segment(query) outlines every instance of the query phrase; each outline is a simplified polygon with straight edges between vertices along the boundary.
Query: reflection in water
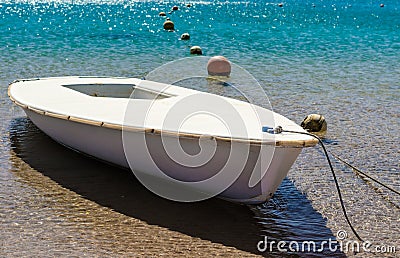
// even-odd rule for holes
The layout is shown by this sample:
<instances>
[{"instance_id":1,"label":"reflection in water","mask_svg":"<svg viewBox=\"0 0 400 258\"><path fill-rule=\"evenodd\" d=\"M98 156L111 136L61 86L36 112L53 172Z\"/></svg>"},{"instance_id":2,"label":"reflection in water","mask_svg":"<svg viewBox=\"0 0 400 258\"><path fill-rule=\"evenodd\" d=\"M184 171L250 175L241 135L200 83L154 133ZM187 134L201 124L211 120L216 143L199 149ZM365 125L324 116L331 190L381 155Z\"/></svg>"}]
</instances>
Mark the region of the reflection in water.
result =
<instances>
[{"instance_id":1,"label":"reflection in water","mask_svg":"<svg viewBox=\"0 0 400 258\"><path fill-rule=\"evenodd\" d=\"M142 186L134 177L133 173L87 158L56 143L40 131L26 117L12 120L10 128L12 170L24 188L32 192L27 197L23 192L17 214L7 214L17 221L29 219L29 223L19 224L18 229L34 235L34 240L30 244L34 250L38 240L43 249L43 241L49 241L59 249L60 253L70 252L67 244L74 244L76 253L100 254L105 250L112 253L134 254L141 253L147 255L158 253L178 253L210 255L214 252L219 253L224 249L232 255L243 255L242 251L259 255L256 245L265 236L274 240L314 240L318 243L333 237L321 215L313 210L308 200L296 190L292 183L286 180L270 203L258 206L247 206L234 204L214 198L206 201L195 203L177 203L156 196ZM264 255L284 256L275 249L272 253L264 253ZM41 238L34 234L39 225ZM24 198L29 198L28 207ZM86 250L88 244L93 250ZM32 236L24 237L30 241ZM30 249L24 246L24 250Z\"/></svg>"},{"instance_id":2,"label":"reflection in water","mask_svg":"<svg viewBox=\"0 0 400 258\"><path fill-rule=\"evenodd\" d=\"M250 100L254 99L254 96L250 96L246 95L250 92L241 92L239 87L233 83L229 82L229 78L217 77L209 77L205 78L201 77L195 77L191 78L187 78L173 83L173 84L182 87L189 88L204 92L226 97L236 99L247 102L250 102Z\"/></svg>"}]
</instances>

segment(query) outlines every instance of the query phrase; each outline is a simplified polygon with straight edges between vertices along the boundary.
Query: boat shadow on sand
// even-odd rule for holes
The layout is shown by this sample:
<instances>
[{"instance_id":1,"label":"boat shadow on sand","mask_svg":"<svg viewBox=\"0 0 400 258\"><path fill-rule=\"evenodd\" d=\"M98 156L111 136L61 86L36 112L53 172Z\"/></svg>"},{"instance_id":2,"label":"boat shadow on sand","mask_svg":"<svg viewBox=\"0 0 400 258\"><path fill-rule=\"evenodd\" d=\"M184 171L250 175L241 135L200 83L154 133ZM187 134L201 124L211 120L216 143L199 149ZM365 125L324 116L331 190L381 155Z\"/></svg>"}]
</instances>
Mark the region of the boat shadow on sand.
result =
<instances>
[{"instance_id":1,"label":"boat shadow on sand","mask_svg":"<svg viewBox=\"0 0 400 258\"><path fill-rule=\"evenodd\" d=\"M15 118L10 125L10 135L12 154L39 172L63 187L72 191L102 206L108 207L115 211L130 217L138 219L152 225L156 225L191 236L232 247L255 254L280 257L285 256L308 256L297 253L286 254L275 251L262 253L257 250L257 243L267 235L270 240L301 238L303 233L301 227L308 228L305 232L316 232L315 235L308 236L303 241L317 239L319 242L333 237L330 229L326 228L326 222L319 213L313 210L309 202L288 180L284 180L285 188L290 188L289 192L294 192L302 199L299 217L305 216L301 212L305 209L312 214L313 220L308 226L306 221L299 227L291 224L299 223L294 216L292 223L289 218L280 223L282 218L278 219L281 207L279 198L285 195L287 190L277 190L278 197L266 204L257 206L249 206L230 203L216 198L194 203L180 203L167 200L153 194L137 181L134 175L129 171L114 167L82 155L62 146L55 142L42 132L26 118ZM282 212L284 217L292 212L296 212L296 204L291 205L286 202L298 202L298 200L291 200L282 201L286 207L291 206L293 210ZM325 256L326 254L321 253L321 257ZM336 253L337 257L343 255Z\"/></svg>"}]
</instances>

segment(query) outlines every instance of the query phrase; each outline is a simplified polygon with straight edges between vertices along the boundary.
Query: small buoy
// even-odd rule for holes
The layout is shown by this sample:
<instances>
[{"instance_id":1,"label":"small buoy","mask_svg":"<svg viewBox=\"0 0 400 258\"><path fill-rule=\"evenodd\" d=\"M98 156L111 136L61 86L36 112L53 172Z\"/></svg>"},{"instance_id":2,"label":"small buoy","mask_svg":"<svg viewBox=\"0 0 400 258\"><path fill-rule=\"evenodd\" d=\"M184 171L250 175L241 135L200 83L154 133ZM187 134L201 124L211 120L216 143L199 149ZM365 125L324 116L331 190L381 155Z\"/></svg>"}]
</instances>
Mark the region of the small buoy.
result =
<instances>
[{"instance_id":1,"label":"small buoy","mask_svg":"<svg viewBox=\"0 0 400 258\"><path fill-rule=\"evenodd\" d=\"M208 74L211 76L229 76L231 72L231 65L227 58L226 58L223 56L213 56L215 57L211 57L208 62L207 65Z\"/></svg>"},{"instance_id":2,"label":"small buoy","mask_svg":"<svg viewBox=\"0 0 400 258\"><path fill-rule=\"evenodd\" d=\"M174 23L172 21L168 20L164 22L163 27L166 31L167 30L173 31L174 29Z\"/></svg>"},{"instance_id":3,"label":"small buoy","mask_svg":"<svg viewBox=\"0 0 400 258\"><path fill-rule=\"evenodd\" d=\"M190 54L195 55L202 55L202 49L198 46L194 46L190 48Z\"/></svg>"},{"instance_id":4,"label":"small buoy","mask_svg":"<svg viewBox=\"0 0 400 258\"><path fill-rule=\"evenodd\" d=\"M183 33L180 38L182 40L189 40L190 38L190 34L188 33Z\"/></svg>"},{"instance_id":5,"label":"small buoy","mask_svg":"<svg viewBox=\"0 0 400 258\"><path fill-rule=\"evenodd\" d=\"M381 5L380 3L380 7L384 7L384 6L383 2Z\"/></svg>"},{"instance_id":6,"label":"small buoy","mask_svg":"<svg viewBox=\"0 0 400 258\"><path fill-rule=\"evenodd\" d=\"M283 7L283 3L279 3L278 5L279 7Z\"/></svg>"},{"instance_id":7,"label":"small buoy","mask_svg":"<svg viewBox=\"0 0 400 258\"><path fill-rule=\"evenodd\" d=\"M179 10L179 7L178 6L174 6L173 5L172 10L175 11Z\"/></svg>"},{"instance_id":8,"label":"small buoy","mask_svg":"<svg viewBox=\"0 0 400 258\"><path fill-rule=\"evenodd\" d=\"M165 19L168 21L171 19L168 17Z\"/></svg>"},{"instance_id":9,"label":"small buoy","mask_svg":"<svg viewBox=\"0 0 400 258\"><path fill-rule=\"evenodd\" d=\"M191 7L191 4L187 4L186 7Z\"/></svg>"},{"instance_id":10,"label":"small buoy","mask_svg":"<svg viewBox=\"0 0 400 258\"><path fill-rule=\"evenodd\" d=\"M165 12L161 12L160 11L159 16L166 16L166 13Z\"/></svg>"},{"instance_id":11,"label":"small buoy","mask_svg":"<svg viewBox=\"0 0 400 258\"><path fill-rule=\"evenodd\" d=\"M302 121L301 126L301 127L310 132L322 133L326 132L327 128L327 123L324 117L324 116L317 114L310 114Z\"/></svg>"}]
</instances>

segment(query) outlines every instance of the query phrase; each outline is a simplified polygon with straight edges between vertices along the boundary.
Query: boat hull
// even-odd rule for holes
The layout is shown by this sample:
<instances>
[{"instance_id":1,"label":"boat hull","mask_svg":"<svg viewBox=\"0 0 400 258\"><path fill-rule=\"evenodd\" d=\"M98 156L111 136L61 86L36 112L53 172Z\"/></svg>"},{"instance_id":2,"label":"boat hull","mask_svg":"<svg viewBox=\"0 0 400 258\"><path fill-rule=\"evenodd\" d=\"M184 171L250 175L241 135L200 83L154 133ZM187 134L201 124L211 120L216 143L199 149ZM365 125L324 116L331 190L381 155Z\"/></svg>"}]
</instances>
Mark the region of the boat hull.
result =
<instances>
[{"instance_id":1,"label":"boat hull","mask_svg":"<svg viewBox=\"0 0 400 258\"><path fill-rule=\"evenodd\" d=\"M130 168L140 180L140 175L148 175L157 177L160 170L170 177L187 182L192 182L205 179L218 173L229 155L232 147L228 141L217 140L212 142L217 145L214 157L206 165L193 168L186 168L167 158L167 153L163 150L161 134L137 132L130 132L126 136L120 128L109 128L93 124L83 123L76 121L49 116L44 113L27 108L23 108L27 115L36 126L56 141L72 149L124 168ZM236 146L236 151L230 162L238 162L230 165L239 168L243 167L238 175L225 190L212 189L216 185L209 185L209 189L196 189L200 191L218 192L218 197L235 202L250 204L262 203L271 198L288 172L290 168L300 153L302 148L296 147L264 147L260 145L243 142ZM181 137L180 142L185 150L196 149L199 145L199 139ZM129 137L129 143L140 143L145 139L148 148L141 148L142 146L132 146L128 152L124 146L124 137ZM261 165L262 153L272 157L267 167ZM251 178L254 173L262 175L256 184L251 184ZM243 165L243 156L246 156L246 161Z\"/></svg>"}]
</instances>

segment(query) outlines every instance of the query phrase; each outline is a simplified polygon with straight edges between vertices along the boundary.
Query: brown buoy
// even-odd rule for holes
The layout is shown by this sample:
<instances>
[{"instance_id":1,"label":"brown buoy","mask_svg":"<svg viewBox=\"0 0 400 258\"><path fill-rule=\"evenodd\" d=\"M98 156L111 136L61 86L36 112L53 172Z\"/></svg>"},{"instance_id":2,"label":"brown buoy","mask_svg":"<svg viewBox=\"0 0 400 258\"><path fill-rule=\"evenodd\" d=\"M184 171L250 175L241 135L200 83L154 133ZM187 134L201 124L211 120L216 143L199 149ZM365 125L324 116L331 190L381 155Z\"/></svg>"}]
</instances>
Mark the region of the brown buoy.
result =
<instances>
[{"instance_id":1,"label":"brown buoy","mask_svg":"<svg viewBox=\"0 0 400 258\"><path fill-rule=\"evenodd\" d=\"M324 117L325 116L323 116L319 114L310 114L302 121L301 126L302 127L309 132L321 133L325 133L327 130L327 123Z\"/></svg>"},{"instance_id":2,"label":"brown buoy","mask_svg":"<svg viewBox=\"0 0 400 258\"><path fill-rule=\"evenodd\" d=\"M178 6L174 6L173 5L172 10L175 11L179 10L179 7Z\"/></svg>"},{"instance_id":3,"label":"brown buoy","mask_svg":"<svg viewBox=\"0 0 400 258\"><path fill-rule=\"evenodd\" d=\"M180 38L182 40L189 40L190 38L190 34L188 33L183 33Z\"/></svg>"},{"instance_id":4,"label":"brown buoy","mask_svg":"<svg viewBox=\"0 0 400 258\"><path fill-rule=\"evenodd\" d=\"M198 46L194 46L190 48L190 54L195 55L202 55L202 49Z\"/></svg>"},{"instance_id":5,"label":"brown buoy","mask_svg":"<svg viewBox=\"0 0 400 258\"><path fill-rule=\"evenodd\" d=\"M165 12L161 12L160 11L159 16L166 16L166 13Z\"/></svg>"},{"instance_id":6,"label":"brown buoy","mask_svg":"<svg viewBox=\"0 0 400 258\"><path fill-rule=\"evenodd\" d=\"M191 4L187 4L186 7L191 7Z\"/></svg>"},{"instance_id":7,"label":"brown buoy","mask_svg":"<svg viewBox=\"0 0 400 258\"><path fill-rule=\"evenodd\" d=\"M163 27L165 30L173 31L174 29L174 23L172 21L168 20L164 22Z\"/></svg>"},{"instance_id":8,"label":"brown buoy","mask_svg":"<svg viewBox=\"0 0 400 258\"><path fill-rule=\"evenodd\" d=\"M207 65L208 74L211 76L229 76L231 72L231 65L227 58L226 58L223 56L213 56L215 57L211 57L208 62Z\"/></svg>"}]
</instances>

